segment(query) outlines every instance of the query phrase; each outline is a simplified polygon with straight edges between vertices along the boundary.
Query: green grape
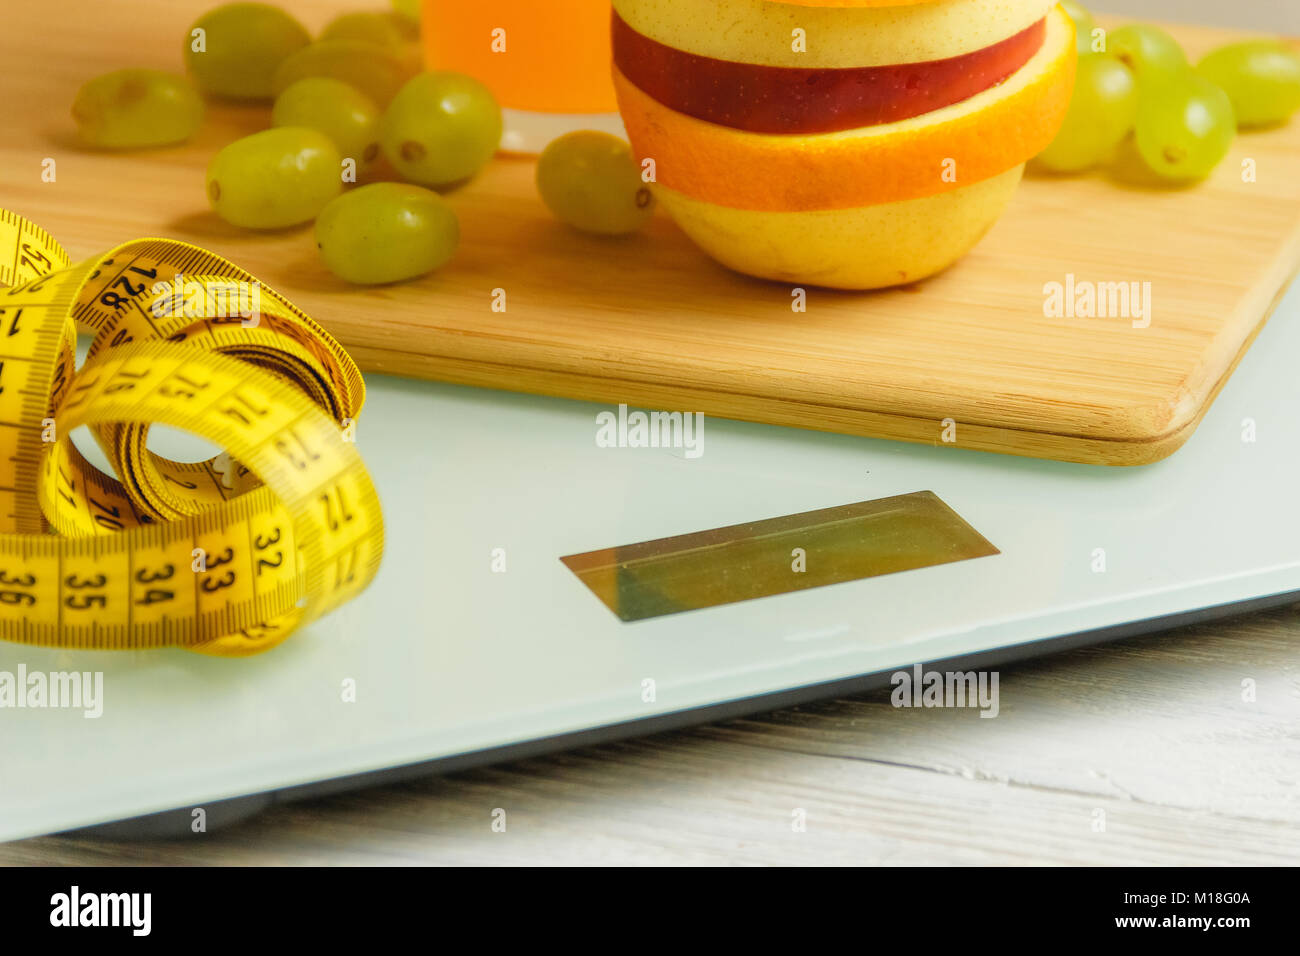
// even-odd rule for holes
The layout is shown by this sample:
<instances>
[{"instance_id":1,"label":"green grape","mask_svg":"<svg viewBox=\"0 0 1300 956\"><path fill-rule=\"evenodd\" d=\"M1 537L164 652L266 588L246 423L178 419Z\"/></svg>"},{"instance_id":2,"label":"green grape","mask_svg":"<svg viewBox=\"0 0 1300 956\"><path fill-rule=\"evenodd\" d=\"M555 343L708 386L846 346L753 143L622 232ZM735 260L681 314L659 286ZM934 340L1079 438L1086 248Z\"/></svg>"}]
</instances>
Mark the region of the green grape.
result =
<instances>
[{"instance_id":1,"label":"green grape","mask_svg":"<svg viewBox=\"0 0 1300 956\"><path fill-rule=\"evenodd\" d=\"M351 40L367 42L400 51L406 44L417 41L419 37L418 24L405 15L395 12L354 12L340 15L328 24L320 35L320 40Z\"/></svg>"},{"instance_id":2,"label":"green grape","mask_svg":"<svg viewBox=\"0 0 1300 956\"><path fill-rule=\"evenodd\" d=\"M1080 58L1074 91L1064 123L1056 138L1037 158L1040 164L1055 172L1075 172L1092 167L1106 160L1116 147L1133 128L1139 101L1137 84L1132 72L1121 62L1110 54L1094 54Z\"/></svg>"},{"instance_id":3,"label":"green grape","mask_svg":"<svg viewBox=\"0 0 1300 956\"><path fill-rule=\"evenodd\" d=\"M273 78L277 69L286 58L308 45L311 36L294 17L269 4L240 2L223 5L210 11L194 23L185 40L185 56L188 67L200 89L212 94L241 99L269 99L274 95Z\"/></svg>"},{"instance_id":4,"label":"green grape","mask_svg":"<svg viewBox=\"0 0 1300 956\"><path fill-rule=\"evenodd\" d=\"M1231 102L1226 93L1205 78L1189 70L1174 79L1161 84L1141 96L1135 126L1135 145L1145 164L1160 177L1177 181L1200 179L1208 175L1226 156L1236 135L1236 122Z\"/></svg>"},{"instance_id":5,"label":"green grape","mask_svg":"<svg viewBox=\"0 0 1300 956\"><path fill-rule=\"evenodd\" d=\"M187 140L196 132L203 120L204 106L201 98L187 78L151 69L123 69L94 78L81 87L72 106L72 112L82 139L89 145L107 148L137 148L166 145Z\"/></svg>"},{"instance_id":6,"label":"green grape","mask_svg":"<svg viewBox=\"0 0 1300 956\"><path fill-rule=\"evenodd\" d=\"M606 235L620 235L634 232L650 219L654 210L654 196L642 179L640 170L627 143L616 137L599 131L576 131L560 137L550 143L539 157L536 174L538 189L545 203L560 220L584 232Z\"/></svg>"},{"instance_id":7,"label":"green grape","mask_svg":"<svg viewBox=\"0 0 1300 956\"><path fill-rule=\"evenodd\" d=\"M467 179L481 170L494 155L503 132L503 120L500 107L488 88L473 78L453 72L428 72L411 79L393 99L381 122L381 143L384 153L405 180L427 186L445 186Z\"/></svg>"},{"instance_id":8,"label":"green grape","mask_svg":"<svg viewBox=\"0 0 1300 956\"><path fill-rule=\"evenodd\" d=\"M1283 122L1300 108L1300 55L1279 42L1263 40L1238 43L1219 48L1202 59L1196 68L1198 73L1224 90L1231 100L1239 125L1243 127L1269 126Z\"/></svg>"},{"instance_id":9,"label":"green grape","mask_svg":"<svg viewBox=\"0 0 1300 956\"><path fill-rule=\"evenodd\" d=\"M321 41L344 40L369 43L387 50L401 63L409 78L422 70L422 52L418 43L419 35L418 23L399 13L390 12L359 12L340 15L326 27L321 36Z\"/></svg>"},{"instance_id":10,"label":"green grape","mask_svg":"<svg viewBox=\"0 0 1300 956\"><path fill-rule=\"evenodd\" d=\"M380 113L373 101L346 83L329 77L308 77L293 83L277 98L271 115L275 127L291 126L312 128L322 132L334 142L342 157L354 159L359 166L367 166L379 156L378 131Z\"/></svg>"},{"instance_id":11,"label":"green grape","mask_svg":"<svg viewBox=\"0 0 1300 956\"><path fill-rule=\"evenodd\" d=\"M1106 52L1111 53L1132 70L1142 84L1174 77L1188 66L1186 54L1176 40L1164 30L1150 25L1134 24L1112 31L1107 35Z\"/></svg>"},{"instance_id":12,"label":"green grape","mask_svg":"<svg viewBox=\"0 0 1300 956\"><path fill-rule=\"evenodd\" d=\"M311 220L342 191L341 160L338 149L328 137L317 130L304 127L278 127L247 136L226 146L212 160L207 171L207 191L211 205L220 217L236 226L259 229L283 228Z\"/></svg>"},{"instance_id":13,"label":"green grape","mask_svg":"<svg viewBox=\"0 0 1300 956\"><path fill-rule=\"evenodd\" d=\"M1087 54L1091 52L1092 32L1096 25L1095 20L1090 11L1081 4L1068 0L1062 0L1061 6L1074 23L1076 30L1076 47L1079 54Z\"/></svg>"},{"instance_id":14,"label":"green grape","mask_svg":"<svg viewBox=\"0 0 1300 956\"><path fill-rule=\"evenodd\" d=\"M459 223L453 210L438 194L417 186L386 182L362 186L331 201L320 214L314 229L323 263L339 278L358 284L383 284L419 277L440 267L452 258L459 240Z\"/></svg>"},{"instance_id":15,"label":"green grape","mask_svg":"<svg viewBox=\"0 0 1300 956\"><path fill-rule=\"evenodd\" d=\"M401 15L405 16L418 24L421 18L421 7L420 0L391 0L391 4L395 11Z\"/></svg>"},{"instance_id":16,"label":"green grape","mask_svg":"<svg viewBox=\"0 0 1300 956\"><path fill-rule=\"evenodd\" d=\"M389 50L368 42L353 40L322 40L305 47L286 59L276 71L272 87L277 96L298 80L313 76L327 76L347 83L360 91L381 107L387 104L413 73L410 64Z\"/></svg>"}]
</instances>

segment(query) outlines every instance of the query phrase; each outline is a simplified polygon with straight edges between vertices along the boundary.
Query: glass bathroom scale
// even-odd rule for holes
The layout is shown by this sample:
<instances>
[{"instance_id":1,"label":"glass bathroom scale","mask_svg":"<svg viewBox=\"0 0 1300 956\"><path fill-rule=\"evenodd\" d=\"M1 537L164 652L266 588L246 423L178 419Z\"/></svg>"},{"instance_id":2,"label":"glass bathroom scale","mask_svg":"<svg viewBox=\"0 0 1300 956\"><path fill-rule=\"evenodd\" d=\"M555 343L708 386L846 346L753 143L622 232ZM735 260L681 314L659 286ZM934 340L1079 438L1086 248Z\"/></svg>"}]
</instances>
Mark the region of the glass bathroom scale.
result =
<instances>
[{"instance_id":1,"label":"glass bathroom scale","mask_svg":"<svg viewBox=\"0 0 1300 956\"><path fill-rule=\"evenodd\" d=\"M967 451L936 439L933 447L706 418L691 447L644 447L599 438L615 407L373 376L357 439L384 502L388 546L381 572L366 594L261 657L222 660L174 650L112 654L0 645L0 673L101 672L99 716L77 708L0 708L0 840L97 825L105 834L189 833L192 809L204 807L209 828L287 800L689 725L887 685L893 672L920 663L971 669L1300 599L1300 291L1292 288L1186 446L1164 461L1138 468L1104 468Z\"/></svg>"}]
</instances>

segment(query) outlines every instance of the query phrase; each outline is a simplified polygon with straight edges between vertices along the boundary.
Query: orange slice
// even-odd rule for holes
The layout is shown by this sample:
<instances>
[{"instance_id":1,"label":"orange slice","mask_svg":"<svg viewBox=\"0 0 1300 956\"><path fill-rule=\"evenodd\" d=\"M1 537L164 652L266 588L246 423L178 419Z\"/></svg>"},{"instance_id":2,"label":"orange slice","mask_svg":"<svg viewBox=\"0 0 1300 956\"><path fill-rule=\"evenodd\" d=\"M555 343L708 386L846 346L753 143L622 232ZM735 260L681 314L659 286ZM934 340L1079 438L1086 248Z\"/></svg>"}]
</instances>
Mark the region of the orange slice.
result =
<instances>
[{"instance_id":1,"label":"orange slice","mask_svg":"<svg viewBox=\"0 0 1300 956\"><path fill-rule=\"evenodd\" d=\"M849 209L940 194L996 176L1034 156L1049 144L1063 120L1071 96L1076 60L1073 22L1058 8L1047 17L1047 37L1039 53L1001 85L957 104L900 122L819 135L771 135L738 131L676 113L642 92L615 69L615 85L624 122L637 159L653 158L658 182L682 194L716 204L744 209L778 211Z\"/></svg>"}]
</instances>

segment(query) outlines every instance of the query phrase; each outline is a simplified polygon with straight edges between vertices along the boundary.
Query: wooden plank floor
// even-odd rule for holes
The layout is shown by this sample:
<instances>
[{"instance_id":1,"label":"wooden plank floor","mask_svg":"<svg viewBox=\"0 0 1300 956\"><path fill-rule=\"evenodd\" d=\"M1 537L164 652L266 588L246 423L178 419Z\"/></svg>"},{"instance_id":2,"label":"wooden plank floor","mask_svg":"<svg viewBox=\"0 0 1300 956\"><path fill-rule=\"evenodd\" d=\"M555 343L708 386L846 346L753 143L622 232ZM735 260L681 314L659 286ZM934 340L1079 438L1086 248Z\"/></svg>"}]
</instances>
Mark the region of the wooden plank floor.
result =
<instances>
[{"instance_id":1,"label":"wooden plank floor","mask_svg":"<svg viewBox=\"0 0 1300 956\"><path fill-rule=\"evenodd\" d=\"M766 864L1300 864L1300 604L1286 608L1046 658L1002 671L1000 717L980 720L974 711L893 709L886 693L836 700L659 736L275 808L231 829L173 841L122 843L51 837L0 845L0 865L31 864ZM506 810L506 832L492 832L493 810ZM1242 701L1242 680L1255 681L1256 701ZM793 813L806 810L806 831L793 831ZM1104 813L1105 832L1093 829Z\"/></svg>"}]
</instances>

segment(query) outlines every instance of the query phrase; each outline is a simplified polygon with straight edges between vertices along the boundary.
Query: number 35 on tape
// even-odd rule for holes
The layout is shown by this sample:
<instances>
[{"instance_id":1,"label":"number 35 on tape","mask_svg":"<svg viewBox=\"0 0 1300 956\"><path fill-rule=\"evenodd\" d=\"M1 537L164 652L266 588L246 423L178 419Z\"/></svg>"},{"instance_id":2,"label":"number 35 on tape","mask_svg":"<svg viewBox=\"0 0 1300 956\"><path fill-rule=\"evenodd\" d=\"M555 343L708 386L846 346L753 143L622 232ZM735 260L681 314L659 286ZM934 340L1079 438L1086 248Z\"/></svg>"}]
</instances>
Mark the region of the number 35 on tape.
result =
<instances>
[{"instance_id":1,"label":"number 35 on tape","mask_svg":"<svg viewBox=\"0 0 1300 956\"><path fill-rule=\"evenodd\" d=\"M350 436L366 396L360 371L339 344L306 315L233 264L192 245L160 238L132 241L75 266L51 236L24 218L0 209L0 639L69 649L137 649L173 646L226 657L256 654L282 642L293 630L359 594L375 575L383 552L383 523L378 497ZM206 463L173 462L147 449L148 428L155 423L189 431L226 450ZM86 425L116 472L106 475L83 457L68 436ZM85 363L74 367L77 330L94 335Z\"/></svg>"}]
</instances>

